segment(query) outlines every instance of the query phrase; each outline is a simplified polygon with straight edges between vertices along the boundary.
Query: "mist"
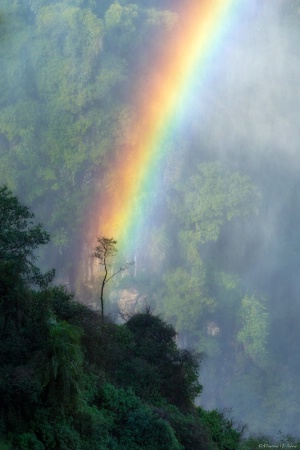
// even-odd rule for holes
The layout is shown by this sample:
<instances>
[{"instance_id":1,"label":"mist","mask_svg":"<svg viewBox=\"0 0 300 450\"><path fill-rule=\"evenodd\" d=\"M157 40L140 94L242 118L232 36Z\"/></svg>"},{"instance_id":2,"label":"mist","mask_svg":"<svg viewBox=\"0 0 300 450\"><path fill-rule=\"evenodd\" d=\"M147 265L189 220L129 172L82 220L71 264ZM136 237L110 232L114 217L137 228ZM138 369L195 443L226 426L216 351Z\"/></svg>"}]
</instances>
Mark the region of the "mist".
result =
<instances>
[{"instance_id":1,"label":"mist","mask_svg":"<svg viewBox=\"0 0 300 450\"><path fill-rule=\"evenodd\" d=\"M296 361L298 334L296 322L293 318L299 314L299 257L298 253L299 187L299 109L300 93L298 87L300 60L296 42L299 37L293 17L282 16L283 2L272 2L264 7L262 14L253 22L244 27L244 32L229 50L215 77L215 90L204 99L208 113L204 118L202 112L197 125L197 118L193 117L196 129L190 157L192 173L195 161L194 152L202 155L199 159L213 160L217 159L243 174L248 174L260 193L259 211L256 217L241 221L234 220L223 228L217 242L202 250L203 259L210 261L218 259L220 266L230 273L238 274L245 291L254 293L267 299L269 311L268 349L276 349L271 364L257 372L257 376L265 379L265 385L258 382L255 389L249 388L247 376L241 375L242 369L237 367L243 389L228 380L226 372L226 359L230 359L231 348L226 355L215 354L211 359L219 360L213 371L209 353L203 364L202 381L205 389L199 403L211 408L232 405L234 415L240 419L247 416L246 422L257 431L266 431L266 418L271 416L274 403L267 405L264 399L264 389L276 389L283 405L290 398L282 413L270 420L268 432L274 433L279 415L281 425L291 433L299 433L299 412L294 396L297 391L296 374L299 366ZM217 398L219 387L225 385L230 393ZM295 413L292 419L289 413L292 409Z\"/></svg>"},{"instance_id":2,"label":"mist","mask_svg":"<svg viewBox=\"0 0 300 450\"><path fill-rule=\"evenodd\" d=\"M203 391L197 403L209 409L230 408L235 421L247 424L250 432L299 434L300 411L297 402L300 392L298 346L300 335L297 319L300 312L299 289L300 248L299 145L300 64L299 35L300 18L298 2L274 0L270 2L255 2L251 12L239 23L215 60L207 84L195 90L190 107L179 128L170 139L163 163L157 169L160 188L153 200L151 191L140 192L148 209L142 234L134 237L131 255L119 254L120 261L135 259L135 266L112 282L107 293L107 311L114 312L120 308L128 314L149 305L166 320L175 325L181 347L193 348L204 354L200 375ZM1 109L0 114L0 181L8 185L30 207L52 236L52 243L40 257L41 268L56 267L57 282L67 285L80 301L98 308L98 268L89 257L99 228L98 197L109 181L112 171L109 155L117 141L120 148L130 147L134 138L129 132L138 120L133 101L135 88L143 86L143 74L155 70L155 54L164 51L165 36L180 23L180 7L178 3L147 1L143 5L107 2L100 5L87 1L33 1L24 6L21 1L13 4L7 1L0 8Z\"/></svg>"}]
</instances>

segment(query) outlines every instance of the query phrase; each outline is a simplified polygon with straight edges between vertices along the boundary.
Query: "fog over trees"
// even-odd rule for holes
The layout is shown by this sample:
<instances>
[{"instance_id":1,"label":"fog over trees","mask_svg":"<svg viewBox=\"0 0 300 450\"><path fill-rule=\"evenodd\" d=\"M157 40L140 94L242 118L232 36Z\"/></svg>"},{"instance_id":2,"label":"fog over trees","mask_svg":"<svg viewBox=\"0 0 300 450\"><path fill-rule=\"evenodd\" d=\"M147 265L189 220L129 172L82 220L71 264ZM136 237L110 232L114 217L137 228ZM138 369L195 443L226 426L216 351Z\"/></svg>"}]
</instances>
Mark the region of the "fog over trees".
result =
<instances>
[{"instance_id":1,"label":"fog over trees","mask_svg":"<svg viewBox=\"0 0 300 450\"><path fill-rule=\"evenodd\" d=\"M134 260L135 264L110 282L106 289L105 312L117 316L121 295L136 298L124 313L140 312L148 306L176 330L179 353L192 348L203 354L199 379L204 388L195 403L208 410L231 408L234 419L248 425L249 432L275 435L279 431L299 435L300 412L298 400L300 393L298 346L300 339L299 314L300 222L300 136L299 115L300 93L300 0L255 1L239 15L218 55L210 61L209 75L195 86L179 125L161 151L165 156L155 172L161 188L153 195L152 187L144 187L139 194L145 208L143 232L138 236L129 236L129 254L118 253L121 263ZM100 274L90 255L99 234L99 197L113 180L112 152L117 148L132 148L135 136L131 133L139 124L135 93L139 89L147 100L147 79L160 73L154 62L165 53L169 35L181 25L183 10L197 0L144 0L137 3L90 0L2 0L0 9L0 186L6 185L45 227L47 234L34 222L38 234L35 248L51 239L50 243L38 249L38 269L28 269L28 277L38 279L42 290L52 278L51 268L56 269L56 281L74 292L76 300L99 309ZM54 342L66 341L78 347L73 357L81 372L83 363L80 344L79 318L68 327L68 314L59 310L54 298L69 296L55 289L48 311L58 308L52 323L47 312L47 331L41 329L48 347L44 385L52 389L49 362L54 355ZM111 344L114 352L121 337L135 340L139 332L132 317L125 331L118 331ZM74 403L82 401L78 396L77 375L71 374L69 392L74 393ZM11 252L6 239L0 237L0 251ZM27 283L23 266L18 273L18 284ZM102 400L109 403L108 396L119 396L105 387ZM171 448L181 448L168 428ZM143 366L137 340L134 357ZM133 402L139 411L143 407L130 397L126 401ZM54 393L42 391L45 398L52 399ZM63 389L64 373L56 389ZM2 332L6 318L1 308ZM7 317L15 317L8 306ZM5 280L13 275L8 269ZM148 377L156 371L151 367Z\"/></svg>"}]
</instances>

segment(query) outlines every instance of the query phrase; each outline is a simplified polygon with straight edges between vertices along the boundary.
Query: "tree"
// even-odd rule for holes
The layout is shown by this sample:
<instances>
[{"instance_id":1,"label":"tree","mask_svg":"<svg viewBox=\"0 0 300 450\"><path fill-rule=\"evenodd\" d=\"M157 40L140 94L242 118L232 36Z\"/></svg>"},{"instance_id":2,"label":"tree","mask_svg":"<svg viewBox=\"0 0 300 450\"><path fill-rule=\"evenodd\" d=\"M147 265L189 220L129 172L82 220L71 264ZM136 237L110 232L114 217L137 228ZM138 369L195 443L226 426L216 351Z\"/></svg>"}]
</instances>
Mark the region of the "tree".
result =
<instances>
[{"instance_id":1,"label":"tree","mask_svg":"<svg viewBox=\"0 0 300 450\"><path fill-rule=\"evenodd\" d=\"M111 446L108 448L115 448L137 450L141 449L148 450L157 450L161 449L168 450L182 450L183 448L178 441L173 429L165 418L161 418L157 413L150 405L145 403L130 389L117 388L112 385L106 383L101 390L102 401L102 405L110 421Z\"/></svg>"},{"instance_id":2,"label":"tree","mask_svg":"<svg viewBox=\"0 0 300 450\"><path fill-rule=\"evenodd\" d=\"M81 399L81 388L80 383L83 378L82 364L83 360L83 356L81 348L81 339L82 329L64 321L57 322L55 318L48 319L48 331L49 335L42 364L42 372L44 395L45 400L51 403L59 404L66 408L77 407Z\"/></svg>"},{"instance_id":3,"label":"tree","mask_svg":"<svg viewBox=\"0 0 300 450\"><path fill-rule=\"evenodd\" d=\"M267 341L270 324L270 315L267 306L267 302L263 299L258 298L253 295L245 295L241 303L240 313L241 327L237 335L237 341L241 343L247 356L258 366L265 367L269 362L267 347Z\"/></svg>"},{"instance_id":4,"label":"tree","mask_svg":"<svg viewBox=\"0 0 300 450\"><path fill-rule=\"evenodd\" d=\"M180 240L188 241L198 248L199 244L203 244L211 241L217 241L223 225L238 217L248 217L253 214L258 212L258 202L260 197L258 191L251 182L250 178L237 172L231 171L218 162L211 162L207 163L203 163L197 166L195 172L190 175L188 181L184 180L175 184L176 194L169 199L169 207L175 218L180 221L182 228ZM183 242L184 248L186 248L186 242Z\"/></svg>"},{"instance_id":5,"label":"tree","mask_svg":"<svg viewBox=\"0 0 300 450\"><path fill-rule=\"evenodd\" d=\"M178 348L175 340L176 336L176 332L172 325L167 324L157 316L153 316L149 310L144 313L136 314L127 321L126 326L131 332L133 336L134 344L133 348L134 360L127 362L127 373L130 373L130 384L138 395L142 398L150 399L155 402L160 398L164 398L169 402L184 410L191 410L194 400L202 391L198 376L200 367L201 355L192 351L184 350ZM126 379L126 374L124 374L122 379ZM158 395L155 396L155 390Z\"/></svg>"},{"instance_id":6,"label":"tree","mask_svg":"<svg viewBox=\"0 0 300 450\"><path fill-rule=\"evenodd\" d=\"M28 207L22 205L19 201L6 186L0 187L0 258L1 262L15 261L21 264L25 264L28 271L32 266L32 262L35 258L34 251L40 245L46 244L49 240L49 236L47 232L43 230L41 224L33 225L34 214L30 212Z\"/></svg>"},{"instance_id":7,"label":"tree","mask_svg":"<svg viewBox=\"0 0 300 450\"><path fill-rule=\"evenodd\" d=\"M35 251L41 245L45 245L49 240L49 236L47 232L43 230L41 224L35 225L33 224L34 215L26 206L22 205L19 201L6 186L0 188L0 314L3 318L1 333L4 333L8 324L9 320L14 320L19 327L19 313L20 307L27 297L26 290L28 285L46 286L53 279L54 271L50 271L43 275L34 264L36 258Z\"/></svg>"},{"instance_id":8,"label":"tree","mask_svg":"<svg viewBox=\"0 0 300 450\"><path fill-rule=\"evenodd\" d=\"M234 420L230 416L230 410L218 411L219 410L206 411L199 407L198 409L198 413L203 423L208 426L211 436L213 441L217 443L219 450L233 450L237 448L241 440L242 435L246 429L246 426L241 424L234 424Z\"/></svg>"},{"instance_id":9,"label":"tree","mask_svg":"<svg viewBox=\"0 0 300 450\"><path fill-rule=\"evenodd\" d=\"M93 257L99 260L99 265L103 266L104 270L103 278L101 284L100 298L101 308L101 315L103 320L104 314L104 289L106 284L114 277L121 272L127 270L130 266L134 264L134 262L130 262L125 264L126 265L115 272L113 272L109 277L108 270L110 266L109 262L111 258L115 256L117 252L117 248L116 247L117 241L112 238L98 237L97 240L98 244L95 249L92 253L92 257Z\"/></svg>"}]
</instances>

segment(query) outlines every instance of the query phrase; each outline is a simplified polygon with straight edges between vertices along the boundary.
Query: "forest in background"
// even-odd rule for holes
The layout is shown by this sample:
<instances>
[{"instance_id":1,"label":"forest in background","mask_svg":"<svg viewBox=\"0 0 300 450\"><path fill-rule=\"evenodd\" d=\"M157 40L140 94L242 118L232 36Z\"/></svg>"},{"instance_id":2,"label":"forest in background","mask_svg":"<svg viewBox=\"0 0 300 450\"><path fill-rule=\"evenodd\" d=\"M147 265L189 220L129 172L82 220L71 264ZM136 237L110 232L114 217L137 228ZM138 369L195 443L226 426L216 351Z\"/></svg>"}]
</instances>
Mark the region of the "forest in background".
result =
<instances>
[{"instance_id":1,"label":"forest in background","mask_svg":"<svg viewBox=\"0 0 300 450\"><path fill-rule=\"evenodd\" d=\"M299 434L299 362L298 353L299 275L299 148L298 104L300 3L294 0L278 1L259 8L255 0L252 15L236 31L235 44L212 69L213 84L196 94L189 114L170 143L165 165L158 167L163 188L157 198L151 200L142 240L133 243L135 265L127 276L118 279L111 291L116 298L120 290L134 290L175 327L181 348L192 347L206 354L199 380L205 386L199 402L209 409L232 407L234 417L249 425L250 430L274 434L280 429L285 433ZM128 133L138 121L134 102L136 89L147 97L147 87L142 81L156 70L153 60L168 50L164 46L168 34L180 27L181 10L192 1L145 1L137 3L104 1L2 0L0 14L0 179L27 204L51 234L52 242L40 254L41 268L56 268L58 282L70 287L79 299L87 304L95 302L97 291L90 266L89 249L96 237L98 220L93 214L99 193L114 179L110 159L112 148L130 148L134 137ZM146 205L152 193L140 192Z\"/></svg>"}]
</instances>

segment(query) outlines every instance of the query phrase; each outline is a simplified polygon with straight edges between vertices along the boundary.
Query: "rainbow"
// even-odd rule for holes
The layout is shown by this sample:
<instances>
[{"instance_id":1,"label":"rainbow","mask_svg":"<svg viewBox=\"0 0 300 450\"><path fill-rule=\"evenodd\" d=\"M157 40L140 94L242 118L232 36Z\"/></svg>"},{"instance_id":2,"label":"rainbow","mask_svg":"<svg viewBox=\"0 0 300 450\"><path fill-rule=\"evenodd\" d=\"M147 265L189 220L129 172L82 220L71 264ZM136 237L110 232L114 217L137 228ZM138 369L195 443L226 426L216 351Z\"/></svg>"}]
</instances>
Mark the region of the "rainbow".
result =
<instances>
[{"instance_id":1,"label":"rainbow","mask_svg":"<svg viewBox=\"0 0 300 450\"><path fill-rule=\"evenodd\" d=\"M140 120L132 132L134 143L123 148L116 148L113 158L111 180L107 188L98 200L100 206L98 235L117 239L119 248L124 248L129 239L142 233L142 223L149 205L143 203L143 192L157 192L158 182L156 175L157 168L166 148L169 139L179 125L192 98L195 87L204 84L209 77L212 64L226 47L233 29L237 26L247 5L255 0L191 0L185 3L185 10L180 13L180 26L175 26L175 31L168 42L168 53L156 62L156 70L152 78L147 80L147 88L142 89L143 93L138 94L135 102Z\"/></svg>"}]
</instances>

